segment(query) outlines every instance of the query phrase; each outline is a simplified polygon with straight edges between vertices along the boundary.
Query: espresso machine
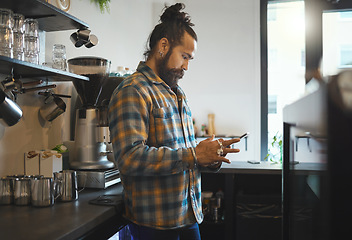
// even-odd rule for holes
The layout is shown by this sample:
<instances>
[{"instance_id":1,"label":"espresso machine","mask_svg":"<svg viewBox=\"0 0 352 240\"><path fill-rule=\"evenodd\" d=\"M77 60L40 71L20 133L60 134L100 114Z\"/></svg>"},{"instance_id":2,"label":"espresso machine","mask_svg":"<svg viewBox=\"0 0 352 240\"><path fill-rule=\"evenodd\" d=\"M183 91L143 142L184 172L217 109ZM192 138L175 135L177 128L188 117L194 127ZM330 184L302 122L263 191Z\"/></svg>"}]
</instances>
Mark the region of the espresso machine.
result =
<instances>
[{"instance_id":1,"label":"espresso machine","mask_svg":"<svg viewBox=\"0 0 352 240\"><path fill-rule=\"evenodd\" d=\"M109 78L110 65L110 61L101 58L91 57L79 57L68 60L68 66L70 72L88 77L90 81L74 80L73 84L77 92L79 103L76 111L74 145L74 152L69 160L69 168L77 171L78 183L78 187L97 188L105 188L120 182L119 173L114 162L108 159L108 155L113 156L112 151L110 139L107 115L107 107L108 101L101 101L98 106L98 99L101 93L104 82Z\"/></svg>"}]
</instances>

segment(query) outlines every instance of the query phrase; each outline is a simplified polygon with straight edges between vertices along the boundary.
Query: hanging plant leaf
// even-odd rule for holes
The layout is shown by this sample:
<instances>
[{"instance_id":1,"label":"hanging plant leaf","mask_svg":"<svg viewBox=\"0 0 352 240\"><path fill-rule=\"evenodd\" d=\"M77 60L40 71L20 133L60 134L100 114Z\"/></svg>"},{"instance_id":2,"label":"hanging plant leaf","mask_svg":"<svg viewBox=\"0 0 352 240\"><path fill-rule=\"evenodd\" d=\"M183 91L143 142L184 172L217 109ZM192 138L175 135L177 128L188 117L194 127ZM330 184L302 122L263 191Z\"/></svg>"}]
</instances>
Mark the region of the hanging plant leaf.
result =
<instances>
[{"instance_id":1,"label":"hanging plant leaf","mask_svg":"<svg viewBox=\"0 0 352 240\"><path fill-rule=\"evenodd\" d=\"M102 14L103 13L106 11L109 13L110 11L109 4L111 0L89 0L92 2L98 5Z\"/></svg>"}]
</instances>

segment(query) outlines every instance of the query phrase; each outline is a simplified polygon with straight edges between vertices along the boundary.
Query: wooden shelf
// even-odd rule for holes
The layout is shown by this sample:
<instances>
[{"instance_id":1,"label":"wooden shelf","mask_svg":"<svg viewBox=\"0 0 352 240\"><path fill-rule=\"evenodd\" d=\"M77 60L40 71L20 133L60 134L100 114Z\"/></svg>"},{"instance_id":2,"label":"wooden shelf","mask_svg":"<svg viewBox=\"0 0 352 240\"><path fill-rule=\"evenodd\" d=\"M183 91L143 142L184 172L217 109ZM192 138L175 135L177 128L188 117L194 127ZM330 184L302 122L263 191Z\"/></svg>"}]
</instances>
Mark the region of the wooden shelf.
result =
<instances>
[{"instance_id":1,"label":"wooden shelf","mask_svg":"<svg viewBox=\"0 0 352 240\"><path fill-rule=\"evenodd\" d=\"M84 76L75 74L68 72L56 69L51 68L46 66L39 65L3 56L0 56L0 73L2 74L9 75L13 72L14 77L23 79L24 78L34 78L43 80L54 81L63 81L82 80L89 81L89 78Z\"/></svg>"},{"instance_id":2,"label":"wooden shelf","mask_svg":"<svg viewBox=\"0 0 352 240\"><path fill-rule=\"evenodd\" d=\"M88 24L87 24L73 16L42 0L0 0L0 8L4 8L11 9L14 13L18 13L22 14L27 18L33 18L38 20L39 24L39 29L47 32L67 30L74 29L84 29L89 28Z\"/></svg>"}]
</instances>

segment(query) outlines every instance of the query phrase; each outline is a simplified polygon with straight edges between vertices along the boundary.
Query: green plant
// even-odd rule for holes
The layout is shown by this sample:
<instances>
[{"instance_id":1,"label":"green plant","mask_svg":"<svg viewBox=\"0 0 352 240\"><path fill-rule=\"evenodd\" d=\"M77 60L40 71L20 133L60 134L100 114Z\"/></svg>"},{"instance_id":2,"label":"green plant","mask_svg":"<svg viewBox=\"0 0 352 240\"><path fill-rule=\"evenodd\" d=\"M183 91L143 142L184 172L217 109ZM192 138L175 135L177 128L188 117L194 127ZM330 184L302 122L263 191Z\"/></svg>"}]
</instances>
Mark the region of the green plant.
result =
<instances>
[{"instance_id":1,"label":"green plant","mask_svg":"<svg viewBox=\"0 0 352 240\"><path fill-rule=\"evenodd\" d=\"M281 163L282 165L283 153L283 146L282 135L277 132L273 137L272 141L268 150L268 153L264 159L265 160L269 160L276 163Z\"/></svg>"},{"instance_id":2,"label":"green plant","mask_svg":"<svg viewBox=\"0 0 352 240\"><path fill-rule=\"evenodd\" d=\"M111 0L92 0L90 1L98 5L102 13L104 13L104 11L110 12L109 4Z\"/></svg>"}]
</instances>

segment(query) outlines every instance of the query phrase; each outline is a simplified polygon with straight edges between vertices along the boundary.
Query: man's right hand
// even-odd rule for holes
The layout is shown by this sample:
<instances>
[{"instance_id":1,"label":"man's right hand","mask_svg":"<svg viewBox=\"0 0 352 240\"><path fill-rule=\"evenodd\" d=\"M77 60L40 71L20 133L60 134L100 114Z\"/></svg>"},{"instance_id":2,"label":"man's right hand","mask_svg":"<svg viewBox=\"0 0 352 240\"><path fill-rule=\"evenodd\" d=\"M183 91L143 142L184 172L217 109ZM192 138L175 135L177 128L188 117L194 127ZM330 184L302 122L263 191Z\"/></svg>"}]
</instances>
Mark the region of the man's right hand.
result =
<instances>
[{"instance_id":1,"label":"man's right hand","mask_svg":"<svg viewBox=\"0 0 352 240\"><path fill-rule=\"evenodd\" d=\"M216 140L214 140L215 136L213 134L213 136L204 140L199 143L195 149L197 160L197 162L200 166L207 167L218 164L221 162L231 163L229 159L225 158L226 154L229 153L237 153L241 150L237 149L229 148L227 147L232 144L240 141L240 139L239 138L235 138L227 140L220 139ZM223 154L219 155L217 151L222 148Z\"/></svg>"}]
</instances>

